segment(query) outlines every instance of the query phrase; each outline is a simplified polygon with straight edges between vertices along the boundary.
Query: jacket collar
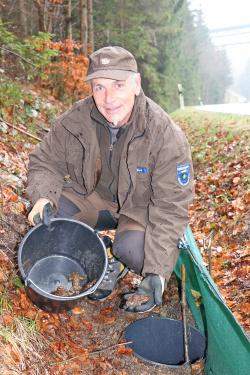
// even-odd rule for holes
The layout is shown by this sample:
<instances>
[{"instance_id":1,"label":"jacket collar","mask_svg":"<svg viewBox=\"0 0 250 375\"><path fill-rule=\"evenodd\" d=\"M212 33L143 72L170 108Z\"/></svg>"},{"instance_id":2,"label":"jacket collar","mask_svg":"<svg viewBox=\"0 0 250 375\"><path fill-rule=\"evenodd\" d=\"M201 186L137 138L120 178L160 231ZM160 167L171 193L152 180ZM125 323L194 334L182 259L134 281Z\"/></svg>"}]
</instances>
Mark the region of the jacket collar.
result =
<instances>
[{"instance_id":1,"label":"jacket collar","mask_svg":"<svg viewBox=\"0 0 250 375\"><path fill-rule=\"evenodd\" d=\"M78 138L82 138L83 134L85 139L87 134L93 130L92 122L90 116L90 108L92 108L94 104L93 98L90 96L74 104L73 107L60 118L59 117L59 121L67 130Z\"/></svg>"}]
</instances>

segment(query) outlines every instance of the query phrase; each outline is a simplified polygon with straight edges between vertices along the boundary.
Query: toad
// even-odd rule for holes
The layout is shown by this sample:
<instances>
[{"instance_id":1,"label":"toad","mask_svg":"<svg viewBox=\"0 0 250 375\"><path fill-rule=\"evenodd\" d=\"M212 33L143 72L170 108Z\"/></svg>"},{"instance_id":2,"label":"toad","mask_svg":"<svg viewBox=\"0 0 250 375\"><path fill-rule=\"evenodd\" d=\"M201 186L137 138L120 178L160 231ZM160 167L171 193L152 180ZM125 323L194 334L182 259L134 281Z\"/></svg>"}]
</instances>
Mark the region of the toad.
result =
<instances>
[{"instance_id":1,"label":"toad","mask_svg":"<svg viewBox=\"0 0 250 375\"><path fill-rule=\"evenodd\" d=\"M72 286L70 290L72 294L79 294L82 290L82 285L81 285L83 281L86 282L87 278L87 276L85 275L81 275L77 272L73 272L69 275L68 280L72 282Z\"/></svg>"},{"instance_id":2,"label":"toad","mask_svg":"<svg viewBox=\"0 0 250 375\"><path fill-rule=\"evenodd\" d=\"M71 295L69 290L64 288L65 287L59 286L58 286L56 290L52 291L51 294L58 296L69 296Z\"/></svg>"},{"instance_id":3,"label":"toad","mask_svg":"<svg viewBox=\"0 0 250 375\"><path fill-rule=\"evenodd\" d=\"M134 307L138 305L144 304L148 302L150 298L148 295L142 295L138 294L134 293L136 294L131 294L127 300L126 301L126 307Z\"/></svg>"}]
</instances>

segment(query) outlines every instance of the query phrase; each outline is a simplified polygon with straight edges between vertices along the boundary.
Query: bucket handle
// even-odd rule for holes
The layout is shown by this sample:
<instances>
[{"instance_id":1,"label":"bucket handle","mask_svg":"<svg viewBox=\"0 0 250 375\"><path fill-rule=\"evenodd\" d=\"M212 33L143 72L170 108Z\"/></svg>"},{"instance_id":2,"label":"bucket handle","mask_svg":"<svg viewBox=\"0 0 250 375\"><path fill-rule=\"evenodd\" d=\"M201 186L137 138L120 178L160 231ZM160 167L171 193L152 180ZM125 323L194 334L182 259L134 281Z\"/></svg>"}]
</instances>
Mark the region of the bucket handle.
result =
<instances>
[{"instance_id":1,"label":"bucket handle","mask_svg":"<svg viewBox=\"0 0 250 375\"><path fill-rule=\"evenodd\" d=\"M31 287L32 285L36 287L35 288L42 292L44 294L51 295L51 294L47 292L42 289L30 279L27 276L24 280L24 283L26 287Z\"/></svg>"},{"instance_id":2,"label":"bucket handle","mask_svg":"<svg viewBox=\"0 0 250 375\"><path fill-rule=\"evenodd\" d=\"M51 297L51 296L55 296L54 294L47 292L46 291L42 289L30 279L29 280L28 276L24 279L24 283L25 287L31 288L32 286L32 285L38 290L44 294ZM89 290L89 294L93 293L98 287L98 285L93 285ZM70 297L68 296L66 297L64 297L68 300ZM61 298L64 296L60 296Z\"/></svg>"}]
</instances>

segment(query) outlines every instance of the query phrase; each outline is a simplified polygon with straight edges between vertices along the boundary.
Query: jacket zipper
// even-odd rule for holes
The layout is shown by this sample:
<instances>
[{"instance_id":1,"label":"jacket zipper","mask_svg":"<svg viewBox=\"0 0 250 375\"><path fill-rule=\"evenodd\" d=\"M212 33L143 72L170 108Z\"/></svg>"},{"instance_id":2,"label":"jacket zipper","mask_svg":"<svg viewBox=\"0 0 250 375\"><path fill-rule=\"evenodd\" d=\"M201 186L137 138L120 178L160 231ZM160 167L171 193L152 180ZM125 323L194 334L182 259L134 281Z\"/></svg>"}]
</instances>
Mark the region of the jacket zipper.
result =
<instances>
[{"instance_id":1,"label":"jacket zipper","mask_svg":"<svg viewBox=\"0 0 250 375\"><path fill-rule=\"evenodd\" d=\"M109 148L109 166L111 169L111 164L113 149L113 145L114 144L110 143Z\"/></svg>"},{"instance_id":2,"label":"jacket zipper","mask_svg":"<svg viewBox=\"0 0 250 375\"><path fill-rule=\"evenodd\" d=\"M110 143L109 148L109 166L112 173L111 164L113 151L113 147L114 145L111 140L112 139L110 133L109 134L109 139ZM112 185L114 181L114 175L113 178L110 184L109 185L108 189L110 192L113 198L112 200L113 202L117 202L117 200L116 196L112 193L111 188Z\"/></svg>"}]
</instances>

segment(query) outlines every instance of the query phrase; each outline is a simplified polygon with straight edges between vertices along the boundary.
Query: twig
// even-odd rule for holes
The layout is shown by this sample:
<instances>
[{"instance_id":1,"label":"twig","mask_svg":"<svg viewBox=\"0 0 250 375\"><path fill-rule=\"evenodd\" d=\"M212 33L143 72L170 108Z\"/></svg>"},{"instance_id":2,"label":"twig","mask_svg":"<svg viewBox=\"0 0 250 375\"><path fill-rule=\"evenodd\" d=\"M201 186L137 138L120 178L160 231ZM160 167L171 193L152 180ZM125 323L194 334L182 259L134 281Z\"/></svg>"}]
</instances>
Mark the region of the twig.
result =
<instances>
[{"instance_id":1,"label":"twig","mask_svg":"<svg viewBox=\"0 0 250 375\"><path fill-rule=\"evenodd\" d=\"M181 268L182 280L182 313L183 323L184 341L184 355L185 363L188 364L190 363L188 348L188 340L187 327L186 308L186 291L185 287L186 279L185 267L183 263Z\"/></svg>"},{"instance_id":2,"label":"twig","mask_svg":"<svg viewBox=\"0 0 250 375\"><path fill-rule=\"evenodd\" d=\"M2 212L3 215L4 209L4 197L3 192L2 185L0 182L0 194L1 192L0 196L1 200L0 198L1 205L1 209L0 214Z\"/></svg>"},{"instance_id":3,"label":"twig","mask_svg":"<svg viewBox=\"0 0 250 375\"><path fill-rule=\"evenodd\" d=\"M30 137L36 140L41 141L41 138L37 137L30 133L25 131L22 129L10 123L9 123L5 120L0 117L0 121L4 122L7 126L11 127L24 134L25 134Z\"/></svg>"},{"instance_id":4,"label":"twig","mask_svg":"<svg viewBox=\"0 0 250 375\"><path fill-rule=\"evenodd\" d=\"M226 282L225 281L224 286L228 286L229 285L236 280L237 280L237 276L235 277L234 277Z\"/></svg>"},{"instance_id":5,"label":"twig","mask_svg":"<svg viewBox=\"0 0 250 375\"><path fill-rule=\"evenodd\" d=\"M14 260L15 256L16 255L14 251L7 246L3 241L4 240L0 239L0 246L5 246L3 247L7 250L2 250L0 247L0 254L1 254L9 260L7 261L9 261L13 268L15 268L15 265L12 260Z\"/></svg>"},{"instance_id":6,"label":"twig","mask_svg":"<svg viewBox=\"0 0 250 375\"><path fill-rule=\"evenodd\" d=\"M89 355L93 355L98 354L104 351L117 348L117 347L125 345L128 345L134 342L132 341L127 341L129 342L125 342L112 345L108 347L97 350L89 353Z\"/></svg>"},{"instance_id":7,"label":"twig","mask_svg":"<svg viewBox=\"0 0 250 375\"><path fill-rule=\"evenodd\" d=\"M7 47L0 46L1 49L10 53L18 57L27 63L31 65L35 68L39 70L39 68L29 60L28 60L22 56L15 52L6 48Z\"/></svg>"},{"instance_id":8,"label":"twig","mask_svg":"<svg viewBox=\"0 0 250 375\"><path fill-rule=\"evenodd\" d=\"M41 125L40 126L41 130L47 132L51 131L50 130L50 129L45 127Z\"/></svg>"},{"instance_id":9,"label":"twig","mask_svg":"<svg viewBox=\"0 0 250 375\"><path fill-rule=\"evenodd\" d=\"M98 354L108 350L111 350L123 345L127 345L132 343L132 341L127 341L129 342L126 342L115 344L101 349L85 354L89 356ZM65 360L59 362L55 362L49 363L50 366L57 365L61 364L68 363L78 358L79 358L84 355L84 353L79 355L78 355Z\"/></svg>"},{"instance_id":10,"label":"twig","mask_svg":"<svg viewBox=\"0 0 250 375\"><path fill-rule=\"evenodd\" d=\"M7 254L1 249L0 248L0 253L5 257L7 257L8 261L10 262L13 267L15 267L15 266L11 259L9 259L11 258L7 256L9 255L5 255ZM7 248L12 252L13 253L11 249ZM2 244L2 240L0 240L1 242Z\"/></svg>"},{"instance_id":11,"label":"twig","mask_svg":"<svg viewBox=\"0 0 250 375\"><path fill-rule=\"evenodd\" d=\"M15 251L13 250L7 245L6 244L3 239L0 239L0 245L7 249L7 251L11 253L12 256L15 255Z\"/></svg>"},{"instance_id":12,"label":"twig","mask_svg":"<svg viewBox=\"0 0 250 375\"><path fill-rule=\"evenodd\" d=\"M212 246L213 230L212 230L207 237L203 239L203 247L206 252L208 256L208 268L210 276L212 275Z\"/></svg>"}]
</instances>

